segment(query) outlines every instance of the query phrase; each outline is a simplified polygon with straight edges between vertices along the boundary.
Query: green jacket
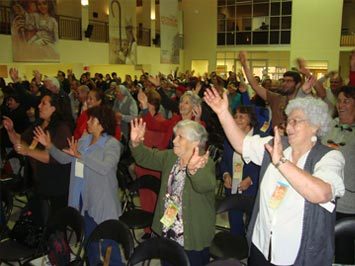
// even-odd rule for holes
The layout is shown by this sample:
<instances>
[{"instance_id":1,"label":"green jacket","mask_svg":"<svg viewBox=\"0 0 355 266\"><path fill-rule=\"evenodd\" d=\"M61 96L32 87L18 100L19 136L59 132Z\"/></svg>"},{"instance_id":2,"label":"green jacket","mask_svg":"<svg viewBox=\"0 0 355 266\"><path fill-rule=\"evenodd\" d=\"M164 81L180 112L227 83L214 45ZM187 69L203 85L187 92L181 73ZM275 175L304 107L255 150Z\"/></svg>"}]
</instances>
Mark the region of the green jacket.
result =
<instances>
[{"instance_id":1,"label":"green jacket","mask_svg":"<svg viewBox=\"0 0 355 266\"><path fill-rule=\"evenodd\" d=\"M215 206L215 189L216 185L215 166L214 161L210 159L203 169L199 169L196 174L190 177L188 175L184 187L182 204L183 212L184 234L184 250L194 250L199 251L209 246L215 234L215 223L216 219ZM162 172L161 179L161 187L155 211L152 229L160 236L162 233L162 225L160 220L164 213L164 198L167 192L167 185L170 172L178 157L170 150L160 151L156 149L150 149L141 144L135 148L131 148L133 156L137 164L143 167Z\"/></svg>"}]
</instances>

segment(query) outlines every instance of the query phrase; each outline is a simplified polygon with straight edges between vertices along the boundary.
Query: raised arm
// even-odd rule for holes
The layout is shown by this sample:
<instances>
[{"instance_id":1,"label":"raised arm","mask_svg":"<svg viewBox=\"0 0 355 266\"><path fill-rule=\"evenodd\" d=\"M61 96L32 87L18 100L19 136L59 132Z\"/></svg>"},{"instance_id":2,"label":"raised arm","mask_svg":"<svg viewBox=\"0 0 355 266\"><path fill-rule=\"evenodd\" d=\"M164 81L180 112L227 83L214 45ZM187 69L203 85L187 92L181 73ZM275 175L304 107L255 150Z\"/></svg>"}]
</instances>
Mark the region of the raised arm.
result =
<instances>
[{"instance_id":1,"label":"raised arm","mask_svg":"<svg viewBox=\"0 0 355 266\"><path fill-rule=\"evenodd\" d=\"M206 90L204 100L212 109L217 115L220 122L229 141L232 146L237 152L241 154L243 149L243 142L246 135L239 128L235 123L233 118L228 109L228 100L227 95L224 91L222 99L215 88Z\"/></svg>"},{"instance_id":2,"label":"raised arm","mask_svg":"<svg viewBox=\"0 0 355 266\"><path fill-rule=\"evenodd\" d=\"M20 134L17 133L14 129L13 121L8 117L7 116L3 116L3 125L4 127L7 131L9 138L13 145L14 144L19 143L21 142L21 138Z\"/></svg>"},{"instance_id":3,"label":"raised arm","mask_svg":"<svg viewBox=\"0 0 355 266\"><path fill-rule=\"evenodd\" d=\"M255 79L248 65L246 52L241 51L239 54L239 58L243 68L246 76L249 83L253 89L262 99L266 100L267 96L266 91L266 89L260 85L259 84Z\"/></svg>"}]
</instances>

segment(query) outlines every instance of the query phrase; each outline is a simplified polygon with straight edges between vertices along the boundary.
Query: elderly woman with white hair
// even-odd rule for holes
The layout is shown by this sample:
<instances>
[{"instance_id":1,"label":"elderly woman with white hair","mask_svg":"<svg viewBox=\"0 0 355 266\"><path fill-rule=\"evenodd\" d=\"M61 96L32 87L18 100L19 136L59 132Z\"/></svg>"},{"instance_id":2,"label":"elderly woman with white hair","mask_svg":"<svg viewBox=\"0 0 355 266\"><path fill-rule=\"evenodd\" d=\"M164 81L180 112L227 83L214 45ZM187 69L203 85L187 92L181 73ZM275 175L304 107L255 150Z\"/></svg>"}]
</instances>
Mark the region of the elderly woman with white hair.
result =
<instances>
[{"instance_id":1,"label":"elderly woman with white hair","mask_svg":"<svg viewBox=\"0 0 355 266\"><path fill-rule=\"evenodd\" d=\"M197 122L204 126L206 124L201 120L202 110L201 105L202 101L200 97L191 91L187 91L181 96L179 104L179 114L175 114L169 119L163 121L159 121L155 120L153 116L148 112L148 100L146 96L141 89L138 95L138 99L140 103L143 110L143 118L146 123L149 130L163 132L165 133L165 135L161 142L163 147L167 148L171 142L173 138L173 128L179 121L184 120L192 120Z\"/></svg>"},{"instance_id":2,"label":"elderly woman with white hair","mask_svg":"<svg viewBox=\"0 0 355 266\"><path fill-rule=\"evenodd\" d=\"M127 140L128 139L129 133L129 123L130 123L132 119L136 118L138 115L138 108L137 103L129 91L125 86L121 85L120 85L116 87L115 92L115 100L113 106L113 110L116 114L116 119L121 126L121 131Z\"/></svg>"},{"instance_id":3,"label":"elderly woman with white hair","mask_svg":"<svg viewBox=\"0 0 355 266\"><path fill-rule=\"evenodd\" d=\"M142 144L144 138L145 128L145 124L142 119L131 122L131 148L133 157L140 166L150 169L162 172L161 177L161 186L154 216L152 229L157 234L175 241L183 246L190 260L190 264L195 266L208 264L209 258L209 252L208 248L214 235L215 227L215 197L214 192L216 184L215 171L215 167L213 162L208 156L208 152L204 154L207 137L207 133L204 127L195 121L187 120L180 121L174 128L175 137L173 142L174 146L173 150L166 150L162 151L148 148Z\"/></svg>"},{"instance_id":4,"label":"elderly woman with white hair","mask_svg":"<svg viewBox=\"0 0 355 266\"><path fill-rule=\"evenodd\" d=\"M331 265L333 260L334 244L335 199L344 195L343 169L345 161L343 155L339 152L321 144L318 138L326 133L330 120L327 109L327 105L322 101L311 97L299 98L290 101L285 111L288 117L286 131L287 137L281 137L276 126L275 129L275 137L246 136L233 122L233 118L228 111L228 104L227 95L220 96L215 89L205 92L205 99L207 103L216 113L231 144L237 152L241 153L245 161L251 161L261 166L260 177L260 187L248 229L248 240L250 244L250 255L248 265L313 265Z\"/></svg>"}]
</instances>

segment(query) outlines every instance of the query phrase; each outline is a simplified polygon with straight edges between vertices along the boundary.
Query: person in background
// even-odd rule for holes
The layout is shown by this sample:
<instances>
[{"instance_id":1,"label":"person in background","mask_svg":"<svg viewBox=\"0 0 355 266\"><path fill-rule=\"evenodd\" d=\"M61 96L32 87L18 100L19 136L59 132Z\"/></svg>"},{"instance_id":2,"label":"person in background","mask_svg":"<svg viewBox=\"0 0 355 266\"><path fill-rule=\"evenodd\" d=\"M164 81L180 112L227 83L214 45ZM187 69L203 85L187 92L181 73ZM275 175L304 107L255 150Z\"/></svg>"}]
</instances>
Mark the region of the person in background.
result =
<instances>
[{"instance_id":1,"label":"person in background","mask_svg":"<svg viewBox=\"0 0 355 266\"><path fill-rule=\"evenodd\" d=\"M116 114L116 118L118 122L121 126L121 132L127 140L129 136L130 124L129 124L132 119L138 116L138 108L137 103L132 96L126 87L122 85L119 85L119 86L115 88L115 99L114 104L112 109Z\"/></svg>"},{"instance_id":2,"label":"person in background","mask_svg":"<svg viewBox=\"0 0 355 266\"><path fill-rule=\"evenodd\" d=\"M161 99L159 94L154 90L150 90L145 92L144 92L147 100L146 107L148 111L156 121L163 122L165 119L161 113L159 113ZM154 131L146 129L143 142L145 146L162 150L165 148L162 141L164 138L164 132ZM140 189L139 194L141 206L143 210L153 213L156 205L157 199L157 195L149 189ZM144 175L151 175L159 179L160 179L161 174L159 171L155 171L142 167L135 163L134 171L136 176L139 178ZM147 239L151 237L151 228L145 228L144 231L145 233L142 237L142 239Z\"/></svg>"},{"instance_id":3,"label":"person in background","mask_svg":"<svg viewBox=\"0 0 355 266\"><path fill-rule=\"evenodd\" d=\"M221 172L223 176L224 185L226 189L226 194L229 195L237 193L250 196L256 196L259 184L259 175L260 167L252 162L245 163L240 155L234 151L227 138L224 143L222 158L220 165ZM244 134L251 136L259 133L258 124L255 112L251 106L239 106L234 117L235 124L242 130ZM246 231L243 218L244 214L242 211L229 211L229 221L232 234L244 236ZM247 215L251 216L251 210Z\"/></svg>"},{"instance_id":4,"label":"person in background","mask_svg":"<svg viewBox=\"0 0 355 266\"><path fill-rule=\"evenodd\" d=\"M286 137L281 137L275 126L275 137L248 136L233 122L233 118L228 110L228 103L226 94L221 97L214 88L205 92L205 100L217 114L225 131L227 137L234 149L241 154L246 162L251 161L261 166L260 177L260 186L249 225L247 237L250 246L250 256L247 265L294 265L298 266L331 265L333 260L334 250L334 235L336 199L344 195L343 173L345 161L340 151L334 150L321 144L318 138L325 135L329 127L330 117L327 111L327 106L322 100L311 97L297 98L290 101L285 111L287 115Z\"/></svg>"},{"instance_id":5,"label":"person in background","mask_svg":"<svg viewBox=\"0 0 355 266\"><path fill-rule=\"evenodd\" d=\"M337 149L341 151L345 158L344 178L345 188L345 195L337 201L336 218L338 220L347 217L355 217L355 168L354 164L355 158L355 87L343 86L338 91L336 107L338 115L339 116L332 121L330 132L322 139L323 144L324 144ZM354 241L350 238L337 238L335 241L335 262L341 264L354 264L354 250L355 252Z\"/></svg>"}]
</instances>

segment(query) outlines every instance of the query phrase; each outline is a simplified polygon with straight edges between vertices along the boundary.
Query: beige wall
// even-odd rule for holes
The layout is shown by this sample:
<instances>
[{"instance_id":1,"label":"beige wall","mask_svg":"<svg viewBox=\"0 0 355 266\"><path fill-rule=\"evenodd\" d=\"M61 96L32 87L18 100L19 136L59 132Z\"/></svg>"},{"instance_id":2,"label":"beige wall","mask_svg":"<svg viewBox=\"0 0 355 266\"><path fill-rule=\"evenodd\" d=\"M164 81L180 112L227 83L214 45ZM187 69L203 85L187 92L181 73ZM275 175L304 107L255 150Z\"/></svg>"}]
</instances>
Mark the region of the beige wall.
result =
<instances>
[{"instance_id":1,"label":"beige wall","mask_svg":"<svg viewBox=\"0 0 355 266\"><path fill-rule=\"evenodd\" d=\"M296 58L301 56L308 60L315 60L328 61L328 69L337 69L339 64L339 58L340 38L343 0L298 0L293 2L292 15L291 52L290 57L290 64L294 66Z\"/></svg>"},{"instance_id":2,"label":"beige wall","mask_svg":"<svg viewBox=\"0 0 355 266\"><path fill-rule=\"evenodd\" d=\"M184 23L184 69L190 69L192 60L209 60L209 71L214 71L216 64L216 53L215 55L217 39L216 33L217 27L217 0L183 0L182 2Z\"/></svg>"},{"instance_id":3,"label":"beige wall","mask_svg":"<svg viewBox=\"0 0 355 266\"><path fill-rule=\"evenodd\" d=\"M137 51L138 64L141 65L136 67L132 65L113 65L109 64L108 51L108 43L101 43L85 41L81 41L59 40L58 46L61 56L59 63L29 63L13 62L12 57L12 45L11 36L7 35L0 35L0 41L1 45L0 54L0 65L6 65L8 68L13 67L19 68L21 76L25 76L31 78L33 70L38 69L44 74L50 76L56 75L58 69L60 69L66 72L67 69L73 69L74 73L78 76L83 72L83 66L89 66L89 70L93 73L97 72L102 73L110 73L114 71L122 75L127 74L136 75L140 75L142 67L146 71L155 75L160 72L164 74L170 73L178 67L180 70L184 70L183 65L183 51L180 51L180 65L160 64L160 48L138 46Z\"/></svg>"}]
</instances>

